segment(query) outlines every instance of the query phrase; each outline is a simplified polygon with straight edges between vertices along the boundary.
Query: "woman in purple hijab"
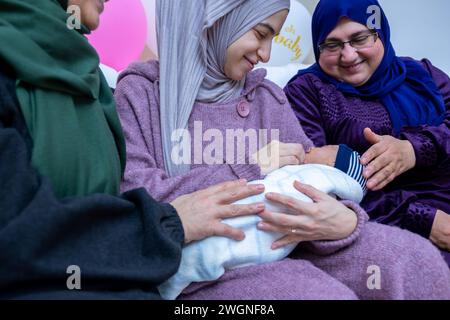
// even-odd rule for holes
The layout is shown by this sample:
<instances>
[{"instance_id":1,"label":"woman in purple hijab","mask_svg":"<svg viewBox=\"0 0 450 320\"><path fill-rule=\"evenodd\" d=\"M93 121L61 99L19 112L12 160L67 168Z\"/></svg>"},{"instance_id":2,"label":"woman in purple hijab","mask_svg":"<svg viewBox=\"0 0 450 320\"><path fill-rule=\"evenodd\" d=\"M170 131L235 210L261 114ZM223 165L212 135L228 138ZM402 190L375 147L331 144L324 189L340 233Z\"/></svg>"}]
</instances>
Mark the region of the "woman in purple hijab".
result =
<instances>
[{"instance_id":1,"label":"woman in purple hijab","mask_svg":"<svg viewBox=\"0 0 450 320\"><path fill-rule=\"evenodd\" d=\"M302 126L316 146L345 144L362 154L361 162L366 166L364 175L368 180L367 186L369 190L362 203L372 219L379 222L404 228L428 238L440 249L450 266L450 80L448 76L425 59L418 61L404 57L397 57L390 41L390 28L385 15L377 0L321 0L314 13L312 24L313 41L316 64L305 70L300 71L286 86L285 91Z\"/></svg>"}]
</instances>

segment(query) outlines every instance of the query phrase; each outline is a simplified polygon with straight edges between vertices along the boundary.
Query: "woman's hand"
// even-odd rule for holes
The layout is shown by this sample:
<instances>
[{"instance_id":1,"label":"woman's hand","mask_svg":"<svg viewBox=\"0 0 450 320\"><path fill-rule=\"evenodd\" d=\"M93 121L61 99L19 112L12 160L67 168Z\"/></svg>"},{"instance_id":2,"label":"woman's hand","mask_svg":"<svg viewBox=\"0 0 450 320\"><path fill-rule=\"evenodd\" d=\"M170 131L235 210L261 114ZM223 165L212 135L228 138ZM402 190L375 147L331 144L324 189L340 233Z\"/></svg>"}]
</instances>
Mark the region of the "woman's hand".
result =
<instances>
[{"instance_id":1,"label":"woman's hand","mask_svg":"<svg viewBox=\"0 0 450 320\"><path fill-rule=\"evenodd\" d=\"M311 148L310 152L306 153L305 159L305 163L310 164L320 164L327 165L333 167L335 166L337 155L339 149L339 145L328 145L323 147Z\"/></svg>"},{"instance_id":2,"label":"woman's hand","mask_svg":"<svg viewBox=\"0 0 450 320\"><path fill-rule=\"evenodd\" d=\"M437 210L433 224L430 236L430 240L438 247L445 250L450 251L450 215L440 210Z\"/></svg>"},{"instance_id":3,"label":"woman's hand","mask_svg":"<svg viewBox=\"0 0 450 320\"><path fill-rule=\"evenodd\" d=\"M364 136L373 146L366 151L361 158L361 163L365 166L367 166L363 172L363 176L368 180L367 185L368 189L376 191L381 189L401 174L413 168L416 163L415 153L412 144L407 140L400 140L388 135L382 136L375 134L371 129L367 128L364 131Z\"/></svg>"},{"instance_id":4,"label":"woman's hand","mask_svg":"<svg viewBox=\"0 0 450 320\"><path fill-rule=\"evenodd\" d=\"M246 180L238 180L223 183L189 194L181 196L171 202L171 204L177 211L183 225L185 236L185 243L206 238L210 236L223 236L238 240L243 240L245 236L244 232L221 222L223 219L259 213L264 210L264 203L258 203L242 205L233 205L234 202L250 196L259 194L264 191L264 185L247 185Z\"/></svg>"},{"instance_id":5,"label":"woman's hand","mask_svg":"<svg viewBox=\"0 0 450 320\"><path fill-rule=\"evenodd\" d=\"M252 163L256 163L260 166L262 174L266 175L276 169L283 167L287 165L296 165L303 164L305 159L305 152L303 147L301 144L283 143L276 140L271 141L271 142L251 156Z\"/></svg>"},{"instance_id":6,"label":"woman's hand","mask_svg":"<svg viewBox=\"0 0 450 320\"><path fill-rule=\"evenodd\" d=\"M356 213L332 197L308 185L302 184L297 181L293 184L295 188L312 199L314 203L309 203L276 193L267 193L266 198L271 201L281 204L291 209L295 214L274 213L265 211L258 215L264 220L257 225L260 230L279 232L286 235L273 243L272 250L289 244L303 241L326 240L337 240L346 238L355 230L357 223L357 218Z\"/></svg>"}]
</instances>

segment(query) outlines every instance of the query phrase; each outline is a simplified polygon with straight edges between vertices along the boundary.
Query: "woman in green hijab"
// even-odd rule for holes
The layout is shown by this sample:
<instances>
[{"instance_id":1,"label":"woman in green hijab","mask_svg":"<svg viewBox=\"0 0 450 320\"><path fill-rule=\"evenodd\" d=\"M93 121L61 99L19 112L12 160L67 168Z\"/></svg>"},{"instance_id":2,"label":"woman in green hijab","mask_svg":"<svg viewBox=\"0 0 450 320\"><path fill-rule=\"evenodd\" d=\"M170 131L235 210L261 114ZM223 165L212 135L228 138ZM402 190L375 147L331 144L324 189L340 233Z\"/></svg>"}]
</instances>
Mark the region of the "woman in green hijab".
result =
<instances>
[{"instance_id":1,"label":"woman in green hijab","mask_svg":"<svg viewBox=\"0 0 450 320\"><path fill-rule=\"evenodd\" d=\"M230 208L230 204L239 199L263 192L256 186L247 186L244 181L231 182L178 198L170 204L159 204L142 189L134 190L119 196L119 184L125 165L125 145L112 94L100 70L98 56L83 35L98 26L104 0L0 0L0 274L0 298L158 298L156 287L177 271L183 243L204 238L214 234L240 239L244 234L221 223L221 219L234 215L253 214L262 210L249 205ZM69 16L66 12L67 5L76 5L80 8L82 27L78 31L68 27Z\"/></svg>"},{"instance_id":2,"label":"woman in green hijab","mask_svg":"<svg viewBox=\"0 0 450 320\"><path fill-rule=\"evenodd\" d=\"M115 111L115 104L109 88L99 68L99 60L95 51L86 40L82 33L87 32L85 28L75 32L67 27L67 14L56 1L37 1L38 5L31 1L6 1L17 9L6 7L5 20L10 21L10 28L1 33L2 42L14 44L0 48L3 59L14 68L17 79L17 95L23 115L33 141L32 161L39 172L49 178L58 197L96 193L117 194L123 168L125 164L124 154L125 149L120 124ZM90 9L87 24L95 28L99 22L93 22L92 13L97 8L87 8L87 4L104 2L76 0L72 2L81 4L80 9ZM81 11L81 19L86 15Z\"/></svg>"}]
</instances>

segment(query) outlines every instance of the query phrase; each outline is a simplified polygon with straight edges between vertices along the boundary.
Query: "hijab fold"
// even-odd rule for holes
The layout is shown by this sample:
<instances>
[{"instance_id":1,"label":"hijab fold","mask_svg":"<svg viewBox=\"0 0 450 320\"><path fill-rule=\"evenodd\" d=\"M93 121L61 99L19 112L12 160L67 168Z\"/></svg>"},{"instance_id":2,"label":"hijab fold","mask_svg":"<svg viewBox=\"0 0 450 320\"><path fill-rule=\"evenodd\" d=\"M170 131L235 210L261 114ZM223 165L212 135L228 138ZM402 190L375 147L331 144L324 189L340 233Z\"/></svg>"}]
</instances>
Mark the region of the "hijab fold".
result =
<instances>
[{"instance_id":1,"label":"hijab fold","mask_svg":"<svg viewBox=\"0 0 450 320\"><path fill-rule=\"evenodd\" d=\"M29 1L25 0L0 0L0 61L11 66L17 80L16 91L21 110L33 141L32 162L39 172L50 179L58 197L103 193L118 194L120 181L125 164L125 144L112 93L99 68L99 59L96 52L81 33L68 28L66 24L68 17L66 11L67 1L54 0Z\"/></svg>"},{"instance_id":2,"label":"hijab fold","mask_svg":"<svg viewBox=\"0 0 450 320\"><path fill-rule=\"evenodd\" d=\"M443 98L431 76L419 63L411 59L397 57L390 40L390 29L388 21L382 9L377 0L321 0L318 5L313 15L312 24L313 43L316 62L312 67L300 71L290 82L294 81L299 76L310 73L314 74L322 80L335 85L338 90L345 94L351 95L366 99L379 99L387 109L396 135L400 133L402 127L407 126L429 125L434 126L442 123L445 115L445 106ZM341 82L325 73L318 63L320 54L318 46L325 40L328 35L336 26L341 18L345 17L353 21L366 25L374 13L367 8L374 5L380 9L380 28L376 29L384 46L385 54L379 66L367 83L359 87L354 87L349 84Z\"/></svg>"},{"instance_id":3,"label":"hijab fold","mask_svg":"<svg viewBox=\"0 0 450 320\"><path fill-rule=\"evenodd\" d=\"M160 100L162 140L164 152L165 167L170 176L174 176L190 170L188 165L175 165L171 159L171 154L174 143L172 139L172 133L179 129L186 129L193 106L196 101L207 103L226 102L240 95L246 80L234 81L226 77L224 69L226 50L234 42L256 25L277 12L290 7L290 0L165 0L157 2L157 27L160 65ZM179 142L181 136L177 136L175 142Z\"/></svg>"}]
</instances>

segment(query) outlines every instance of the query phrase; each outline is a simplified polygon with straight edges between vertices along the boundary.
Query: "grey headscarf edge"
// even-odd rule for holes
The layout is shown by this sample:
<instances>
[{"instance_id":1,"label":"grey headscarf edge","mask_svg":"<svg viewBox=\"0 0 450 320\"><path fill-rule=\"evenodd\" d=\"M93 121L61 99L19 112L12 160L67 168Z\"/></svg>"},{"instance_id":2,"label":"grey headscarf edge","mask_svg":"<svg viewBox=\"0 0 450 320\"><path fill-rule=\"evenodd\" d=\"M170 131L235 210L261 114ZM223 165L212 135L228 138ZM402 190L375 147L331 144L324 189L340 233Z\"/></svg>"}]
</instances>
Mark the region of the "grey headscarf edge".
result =
<instances>
[{"instance_id":1,"label":"grey headscarf edge","mask_svg":"<svg viewBox=\"0 0 450 320\"><path fill-rule=\"evenodd\" d=\"M214 25L216 21L238 7L251 1L259 4L261 0L158 0L156 5L157 11L157 28L160 63L160 116L162 140L165 167L169 176L175 176L189 170L190 165L177 165L172 162L171 155L173 146L172 139L172 133L179 129L185 129L199 90L204 79L207 69L206 59L208 46L207 41L207 29ZM278 10L271 9L266 16L262 16L253 25L284 8L289 8L290 0L265 0L265 2L272 2L280 6ZM239 37L252 28L245 30L241 30L242 34L234 36Z\"/></svg>"}]
</instances>

